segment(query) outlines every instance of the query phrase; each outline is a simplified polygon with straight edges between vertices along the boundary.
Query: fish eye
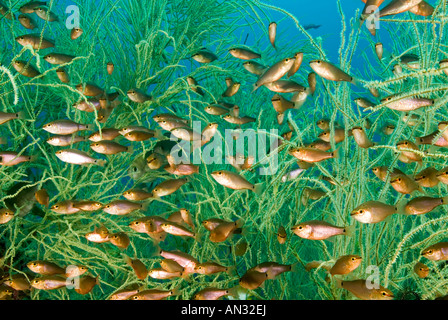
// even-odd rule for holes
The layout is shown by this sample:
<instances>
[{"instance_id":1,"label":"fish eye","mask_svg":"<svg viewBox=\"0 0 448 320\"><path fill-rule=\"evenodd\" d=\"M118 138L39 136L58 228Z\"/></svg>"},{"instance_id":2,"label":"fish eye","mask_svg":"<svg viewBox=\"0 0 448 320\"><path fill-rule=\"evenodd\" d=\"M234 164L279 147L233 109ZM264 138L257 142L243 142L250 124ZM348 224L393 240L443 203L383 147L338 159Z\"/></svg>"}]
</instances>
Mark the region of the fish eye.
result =
<instances>
[{"instance_id":1,"label":"fish eye","mask_svg":"<svg viewBox=\"0 0 448 320\"><path fill-rule=\"evenodd\" d=\"M428 250L427 252L428 254L432 254L433 252L433 250Z\"/></svg>"},{"instance_id":2,"label":"fish eye","mask_svg":"<svg viewBox=\"0 0 448 320\"><path fill-rule=\"evenodd\" d=\"M359 213L362 214L364 213L364 210L359 210Z\"/></svg>"},{"instance_id":3,"label":"fish eye","mask_svg":"<svg viewBox=\"0 0 448 320\"><path fill-rule=\"evenodd\" d=\"M387 294L384 290L381 294L384 296L388 295Z\"/></svg>"},{"instance_id":4,"label":"fish eye","mask_svg":"<svg viewBox=\"0 0 448 320\"><path fill-rule=\"evenodd\" d=\"M403 180L400 178L398 178L397 181L400 182Z\"/></svg>"},{"instance_id":5,"label":"fish eye","mask_svg":"<svg viewBox=\"0 0 448 320\"><path fill-rule=\"evenodd\" d=\"M301 230L304 228L301 226L299 226L298 229Z\"/></svg>"},{"instance_id":6,"label":"fish eye","mask_svg":"<svg viewBox=\"0 0 448 320\"><path fill-rule=\"evenodd\" d=\"M58 205L54 205L53 207L54 209L58 209L60 207Z\"/></svg>"},{"instance_id":7,"label":"fish eye","mask_svg":"<svg viewBox=\"0 0 448 320\"><path fill-rule=\"evenodd\" d=\"M357 259L354 257L353 256L351 260L354 261Z\"/></svg>"}]
</instances>

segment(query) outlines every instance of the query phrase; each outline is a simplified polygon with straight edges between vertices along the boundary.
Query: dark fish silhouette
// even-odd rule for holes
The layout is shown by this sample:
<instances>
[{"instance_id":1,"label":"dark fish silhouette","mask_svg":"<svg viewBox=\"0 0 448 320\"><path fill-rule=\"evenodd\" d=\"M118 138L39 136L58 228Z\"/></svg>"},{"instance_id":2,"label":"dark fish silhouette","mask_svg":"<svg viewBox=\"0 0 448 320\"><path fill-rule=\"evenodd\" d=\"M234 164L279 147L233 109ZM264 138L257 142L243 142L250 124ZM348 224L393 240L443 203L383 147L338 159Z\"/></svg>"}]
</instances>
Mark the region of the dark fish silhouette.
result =
<instances>
[{"instance_id":1,"label":"dark fish silhouette","mask_svg":"<svg viewBox=\"0 0 448 320\"><path fill-rule=\"evenodd\" d=\"M306 30L314 29L317 29L321 27L321 25L309 24L302 27Z\"/></svg>"}]
</instances>

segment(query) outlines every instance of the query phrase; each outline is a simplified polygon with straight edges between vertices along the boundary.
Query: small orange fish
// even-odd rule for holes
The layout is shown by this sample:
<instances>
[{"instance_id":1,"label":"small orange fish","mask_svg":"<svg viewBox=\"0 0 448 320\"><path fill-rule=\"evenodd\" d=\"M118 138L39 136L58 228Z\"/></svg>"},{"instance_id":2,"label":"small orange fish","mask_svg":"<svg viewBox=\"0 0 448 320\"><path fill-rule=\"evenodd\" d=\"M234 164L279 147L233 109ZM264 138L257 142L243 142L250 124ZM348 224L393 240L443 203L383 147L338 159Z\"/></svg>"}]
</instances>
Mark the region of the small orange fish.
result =
<instances>
[{"instance_id":1,"label":"small orange fish","mask_svg":"<svg viewBox=\"0 0 448 320\"><path fill-rule=\"evenodd\" d=\"M66 271L65 269L50 261L36 260L37 261L32 261L28 263L27 262L27 267L32 271L39 274L44 275L54 275L61 274L65 275Z\"/></svg>"},{"instance_id":2,"label":"small orange fish","mask_svg":"<svg viewBox=\"0 0 448 320\"><path fill-rule=\"evenodd\" d=\"M114 233L109 235L109 239L110 243L116 246L121 249L126 249L130 244L130 240L128 236L125 232L117 232L119 233Z\"/></svg>"},{"instance_id":3,"label":"small orange fish","mask_svg":"<svg viewBox=\"0 0 448 320\"><path fill-rule=\"evenodd\" d=\"M138 259L132 259L129 257L125 255L125 262L130 266L131 266L135 273L138 279L143 280L147 277L148 273L148 271L145 265Z\"/></svg>"},{"instance_id":4,"label":"small orange fish","mask_svg":"<svg viewBox=\"0 0 448 320\"><path fill-rule=\"evenodd\" d=\"M421 255L430 260L435 261L441 261L448 260L448 242L439 242L439 243L432 245L428 247L422 251Z\"/></svg>"},{"instance_id":5,"label":"small orange fish","mask_svg":"<svg viewBox=\"0 0 448 320\"><path fill-rule=\"evenodd\" d=\"M0 209L0 225L3 224L5 224L12 220L14 217L14 212L8 209L4 208L2 209Z\"/></svg>"},{"instance_id":6,"label":"small orange fish","mask_svg":"<svg viewBox=\"0 0 448 320\"><path fill-rule=\"evenodd\" d=\"M249 290L253 290L259 288L269 277L268 273L264 272L261 272L253 270L249 270L241 277L239 281L239 285L244 288Z\"/></svg>"},{"instance_id":7,"label":"small orange fish","mask_svg":"<svg viewBox=\"0 0 448 320\"><path fill-rule=\"evenodd\" d=\"M425 278L429 275L430 269L429 271L429 267L424 264L420 262L417 262L414 267L414 271L420 279L421 278Z\"/></svg>"},{"instance_id":8,"label":"small orange fish","mask_svg":"<svg viewBox=\"0 0 448 320\"><path fill-rule=\"evenodd\" d=\"M358 268L362 261L362 257L361 257L357 255L346 255L341 257L340 257L329 271L330 275L345 275L350 273L356 269L357 268Z\"/></svg>"},{"instance_id":9,"label":"small orange fish","mask_svg":"<svg viewBox=\"0 0 448 320\"><path fill-rule=\"evenodd\" d=\"M302 238L312 240L324 240L334 236L343 235L345 236L350 235L351 227L338 227L324 221L313 220L311 221L304 222L294 226L291 229L295 234Z\"/></svg>"},{"instance_id":10,"label":"small orange fish","mask_svg":"<svg viewBox=\"0 0 448 320\"><path fill-rule=\"evenodd\" d=\"M99 279L99 275L95 278L88 275L86 276L80 277L78 281L78 286L80 287L75 288L75 290L78 294L85 295L91 292L95 286L100 284Z\"/></svg>"}]
</instances>

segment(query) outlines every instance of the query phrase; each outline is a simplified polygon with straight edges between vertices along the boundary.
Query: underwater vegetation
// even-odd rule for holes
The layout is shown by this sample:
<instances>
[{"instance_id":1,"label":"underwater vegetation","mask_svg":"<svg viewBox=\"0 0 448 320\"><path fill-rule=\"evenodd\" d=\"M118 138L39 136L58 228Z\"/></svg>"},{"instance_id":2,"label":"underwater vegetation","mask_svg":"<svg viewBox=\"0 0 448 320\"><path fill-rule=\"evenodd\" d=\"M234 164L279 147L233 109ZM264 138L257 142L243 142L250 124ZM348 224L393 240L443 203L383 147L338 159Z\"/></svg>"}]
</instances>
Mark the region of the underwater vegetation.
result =
<instances>
[{"instance_id":1,"label":"underwater vegetation","mask_svg":"<svg viewBox=\"0 0 448 320\"><path fill-rule=\"evenodd\" d=\"M338 61L330 61L324 38L312 36L308 31L320 25L304 25L284 9L256 0L211 0L24 1L3 0L0 4L0 104L0 180L0 300L202 299L311 300L374 299L428 300L445 298L448 294L447 195L448 173L446 95L448 88L447 1L361 0L357 12L343 12L340 1L336 1L342 27ZM291 19L303 37L293 40L282 26ZM389 39L381 43L378 28L386 31ZM285 18L274 21L269 17L274 12ZM354 67L356 58L362 67Z\"/></svg>"}]
</instances>

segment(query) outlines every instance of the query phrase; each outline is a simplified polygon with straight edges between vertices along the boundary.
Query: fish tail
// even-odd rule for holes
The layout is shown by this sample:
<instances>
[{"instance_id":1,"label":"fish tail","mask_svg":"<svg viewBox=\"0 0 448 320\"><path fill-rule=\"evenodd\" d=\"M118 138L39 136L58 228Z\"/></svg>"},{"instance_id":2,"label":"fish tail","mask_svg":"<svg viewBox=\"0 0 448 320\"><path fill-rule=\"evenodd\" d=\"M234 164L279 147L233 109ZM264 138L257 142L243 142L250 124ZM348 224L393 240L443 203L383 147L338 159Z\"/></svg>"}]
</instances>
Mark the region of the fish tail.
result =
<instances>
[{"instance_id":1,"label":"fish tail","mask_svg":"<svg viewBox=\"0 0 448 320\"><path fill-rule=\"evenodd\" d=\"M170 293L171 293L171 296L177 296L181 295L181 289L179 287L175 287L177 288L172 289Z\"/></svg>"},{"instance_id":2,"label":"fish tail","mask_svg":"<svg viewBox=\"0 0 448 320\"><path fill-rule=\"evenodd\" d=\"M38 156L37 155L33 155L29 157L29 161L31 162L35 162L38 158Z\"/></svg>"},{"instance_id":3,"label":"fish tail","mask_svg":"<svg viewBox=\"0 0 448 320\"><path fill-rule=\"evenodd\" d=\"M321 266L324 262L325 261L312 261L310 262L305 265L305 270L308 272Z\"/></svg>"},{"instance_id":4,"label":"fish tail","mask_svg":"<svg viewBox=\"0 0 448 320\"><path fill-rule=\"evenodd\" d=\"M241 227L245 224L245 220L243 219L239 219L235 221L235 226L236 224L237 228L243 228Z\"/></svg>"},{"instance_id":5,"label":"fish tail","mask_svg":"<svg viewBox=\"0 0 448 320\"><path fill-rule=\"evenodd\" d=\"M352 76L352 80L351 83L356 86L359 87L363 87L363 85L360 79L353 77Z\"/></svg>"},{"instance_id":6,"label":"fish tail","mask_svg":"<svg viewBox=\"0 0 448 320\"><path fill-rule=\"evenodd\" d=\"M21 120L25 119L26 115L24 111L19 111L17 114L17 119L21 119Z\"/></svg>"},{"instance_id":7,"label":"fish tail","mask_svg":"<svg viewBox=\"0 0 448 320\"><path fill-rule=\"evenodd\" d=\"M154 252L152 252L150 256L151 258L158 257L160 258L161 254L163 251L159 245L158 244L154 244L155 249Z\"/></svg>"},{"instance_id":8,"label":"fish tail","mask_svg":"<svg viewBox=\"0 0 448 320\"><path fill-rule=\"evenodd\" d=\"M123 253L122 255L126 264L131 265L132 263L132 261L130 257Z\"/></svg>"},{"instance_id":9,"label":"fish tail","mask_svg":"<svg viewBox=\"0 0 448 320\"><path fill-rule=\"evenodd\" d=\"M339 148L337 149L331 153L331 158L333 158L337 159L339 156Z\"/></svg>"},{"instance_id":10,"label":"fish tail","mask_svg":"<svg viewBox=\"0 0 448 320\"><path fill-rule=\"evenodd\" d=\"M230 109L230 114L233 115L233 116L238 118L239 117L239 113L240 109L239 106L236 105Z\"/></svg>"},{"instance_id":11,"label":"fish tail","mask_svg":"<svg viewBox=\"0 0 448 320\"><path fill-rule=\"evenodd\" d=\"M405 199L403 199L396 203L395 208L396 214L408 215L405 210L405 207L407 203L407 200Z\"/></svg>"},{"instance_id":12,"label":"fish tail","mask_svg":"<svg viewBox=\"0 0 448 320\"><path fill-rule=\"evenodd\" d=\"M243 288L239 285L237 285L233 287L228 289L228 295L233 296L231 297L237 298L242 294L247 294L247 290Z\"/></svg>"},{"instance_id":13,"label":"fish tail","mask_svg":"<svg viewBox=\"0 0 448 320\"><path fill-rule=\"evenodd\" d=\"M231 267L227 267L226 273L230 276L235 275L237 273L236 270L236 266L229 266Z\"/></svg>"},{"instance_id":14,"label":"fish tail","mask_svg":"<svg viewBox=\"0 0 448 320\"><path fill-rule=\"evenodd\" d=\"M197 243L201 243L201 233L197 232L195 232L194 235L193 239L194 237L194 239Z\"/></svg>"},{"instance_id":15,"label":"fish tail","mask_svg":"<svg viewBox=\"0 0 448 320\"><path fill-rule=\"evenodd\" d=\"M181 273L180 277L186 281L189 282L191 281L190 277L190 273L188 273L184 271L182 272Z\"/></svg>"},{"instance_id":16,"label":"fish tail","mask_svg":"<svg viewBox=\"0 0 448 320\"><path fill-rule=\"evenodd\" d=\"M353 235L356 228L356 226L354 223L353 225L345 227L343 230L343 233L344 235L349 237Z\"/></svg>"},{"instance_id":17,"label":"fish tail","mask_svg":"<svg viewBox=\"0 0 448 320\"><path fill-rule=\"evenodd\" d=\"M258 183L253 186L253 190L257 195L261 195L263 193L264 189L264 183Z\"/></svg>"},{"instance_id":18,"label":"fish tail","mask_svg":"<svg viewBox=\"0 0 448 320\"><path fill-rule=\"evenodd\" d=\"M336 279L336 284L338 288L343 288L343 280L341 279Z\"/></svg>"},{"instance_id":19,"label":"fish tail","mask_svg":"<svg viewBox=\"0 0 448 320\"><path fill-rule=\"evenodd\" d=\"M150 201L146 201L148 202L145 202L141 204L141 208L140 210L144 212L147 211L148 207L149 207Z\"/></svg>"},{"instance_id":20,"label":"fish tail","mask_svg":"<svg viewBox=\"0 0 448 320\"><path fill-rule=\"evenodd\" d=\"M252 87L252 92L251 90L252 93L256 91L259 87L255 82Z\"/></svg>"},{"instance_id":21,"label":"fish tail","mask_svg":"<svg viewBox=\"0 0 448 320\"><path fill-rule=\"evenodd\" d=\"M162 139L167 138L163 135L163 131L160 129L155 129L154 132L154 137L157 139Z\"/></svg>"},{"instance_id":22,"label":"fish tail","mask_svg":"<svg viewBox=\"0 0 448 320\"><path fill-rule=\"evenodd\" d=\"M106 165L107 161L105 160L96 159L95 162L96 165L103 167Z\"/></svg>"},{"instance_id":23,"label":"fish tail","mask_svg":"<svg viewBox=\"0 0 448 320\"><path fill-rule=\"evenodd\" d=\"M279 125L282 125L284 120L285 114L283 113L277 113L277 121ZM294 107L295 109L295 105L294 103Z\"/></svg>"},{"instance_id":24,"label":"fish tail","mask_svg":"<svg viewBox=\"0 0 448 320\"><path fill-rule=\"evenodd\" d=\"M291 269L290 271L294 273L296 273L300 271L299 264L299 262L297 262L291 265Z\"/></svg>"},{"instance_id":25,"label":"fish tail","mask_svg":"<svg viewBox=\"0 0 448 320\"><path fill-rule=\"evenodd\" d=\"M444 196L446 197L441 198L442 204L445 204L443 205L448 204L448 196Z\"/></svg>"},{"instance_id":26,"label":"fish tail","mask_svg":"<svg viewBox=\"0 0 448 320\"><path fill-rule=\"evenodd\" d=\"M129 148L128 146L126 152L130 154L133 154L134 148L133 146L129 146Z\"/></svg>"}]
</instances>

